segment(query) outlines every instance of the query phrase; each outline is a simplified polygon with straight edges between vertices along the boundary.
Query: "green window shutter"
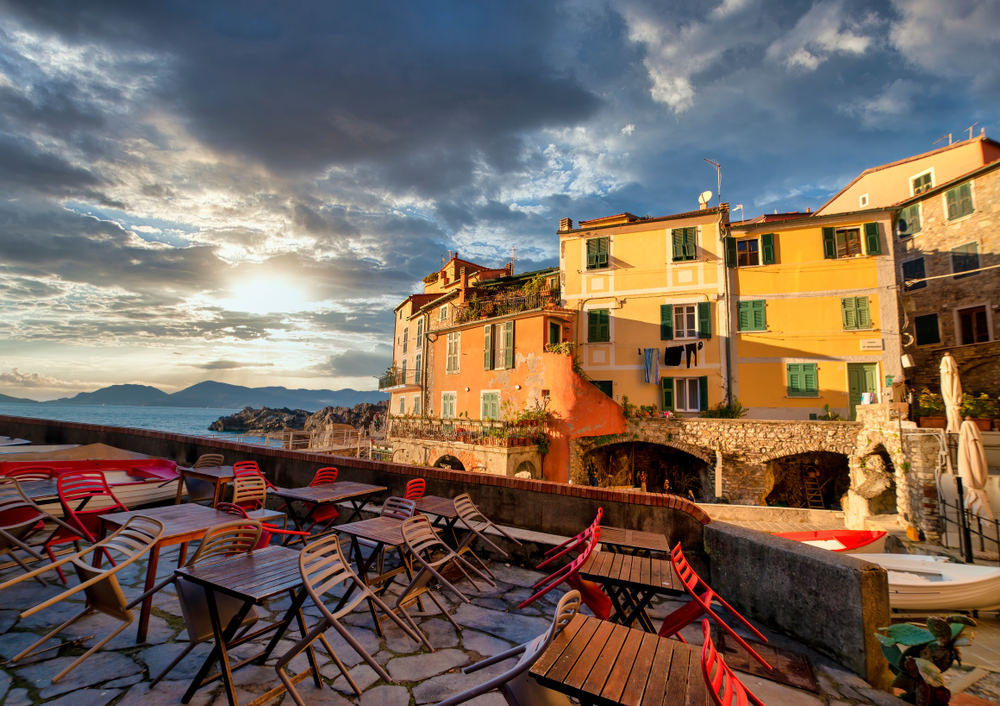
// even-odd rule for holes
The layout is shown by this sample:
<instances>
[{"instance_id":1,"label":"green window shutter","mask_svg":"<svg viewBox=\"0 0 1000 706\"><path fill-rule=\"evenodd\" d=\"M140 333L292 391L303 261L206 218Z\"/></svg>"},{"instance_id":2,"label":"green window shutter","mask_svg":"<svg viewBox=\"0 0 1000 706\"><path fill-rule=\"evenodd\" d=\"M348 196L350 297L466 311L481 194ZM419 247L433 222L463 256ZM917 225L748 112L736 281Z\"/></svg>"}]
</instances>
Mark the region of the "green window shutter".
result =
<instances>
[{"instance_id":1,"label":"green window shutter","mask_svg":"<svg viewBox=\"0 0 1000 706\"><path fill-rule=\"evenodd\" d=\"M814 396L818 395L818 379L817 366L814 362L809 364L802 364L802 370L804 389L804 393L809 396Z\"/></svg>"},{"instance_id":2,"label":"green window shutter","mask_svg":"<svg viewBox=\"0 0 1000 706\"><path fill-rule=\"evenodd\" d=\"M756 300L739 302L737 308L738 313L737 315L738 331L766 331L766 300Z\"/></svg>"},{"instance_id":3,"label":"green window shutter","mask_svg":"<svg viewBox=\"0 0 1000 706\"><path fill-rule=\"evenodd\" d=\"M505 323L504 337L505 335L505 353L504 368L509 369L514 367L514 321L509 321Z\"/></svg>"},{"instance_id":4,"label":"green window shutter","mask_svg":"<svg viewBox=\"0 0 1000 706\"><path fill-rule=\"evenodd\" d=\"M586 240L587 265L587 269L597 269L597 255L594 240Z\"/></svg>"},{"instance_id":5,"label":"green window shutter","mask_svg":"<svg viewBox=\"0 0 1000 706\"><path fill-rule=\"evenodd\" d=\"M724 252L725 266L731 268L736 266L737 262L736 242L734 238L730 236L726 236L724 239Z\"/></svg>"},{"instance_id":6,"label":"green window shutter","mask_svg":"<svg viewBox=\"0 0 1000 706\"><path fill-rule=\"evenodd\" d=\"M761 235L762 264L767 265L776 263L775 234L771 233L766 233Z\"/></svg>"},{"instance_id":7,"label":"green window shutter","mask_svg":"<svg viewBox=\"0 0 1000 706\"><path fill-rule=\"evenodd\" d=\"M947 211L949 219L954 219L959 217L959 210L958 201L959 203L957 189L952 189L946 192Z\"/></svg>"},{"instance_id":8,"label":"green window shutter","mask_svg":"<svg viewBox=\"0 0 1000 706\"><path fill-rule=\"evenodd\" d=\"M699 378L699 410L704 411L708 409L708 376L703 376Z\"/></svg>"},{"instance_id":9,"label":"green window shutter","mask_svg":"<svg viewBox=\"0 0 1000 706\"><path fill-rule=\"evenodd\" d=\"M788 363L786 366L787 384L786 389L788 397L799 396L802 385L801 378L801 364Z\"/></svg>"},{"instance_id":10,"label":"green window shutter","mask_svg":"<svg viewBox=\"0 0 1000 706\"><path fill-rule=\"evenodd\" d=\"M673 377L664 377L660 379L661 391L661 411L672 411L674 408L674 392Z\"/></svg>"},{"instance_id":11,"label":"green window shutter","mask_svg":"<svg viewBox=\"0 0 1000 706\"><path fill-rule=\"evenodd\" d=\"M752 317L751 306L752 302L744 302L742 301L737 303L737 331L747 331L751 329L752 325Z\"/></svg>"},{"instance_id":12,"label":"green window shutter","mask_svg":"<svg viewBox=\"0 0 1000 706\"><path fill-rule=\"evenodd\" d=\"M854 297L846 297L841 299L842 316L843 330L858 329L858 320L855 301Z\"/></svg>"},{"instance_id":13,"label":"green window shutter","mask_svg":"<svg viewBox=\"0 0 1000 706\"><path fill-rule=\"evenodd\" d=\"M697 255L696 240L696 228L692 227L684 229L684 256L686 260L695 260Z\"/></svg>"},{"instance_id":14,"label":"green window shutter","mask_svg":"<svg viewBox=\"0 0 1000 706\"><path fill-rule=\"evenodd\" d=\"M699 302L697 306L698 322L698 338L711 338L711 310L709 302Z\"/></svg>"},{"instance_id":15,"label":"green window shutter","mask_svg":"<svg viewBox=\"0 0 1000 706\"><path fill-rule=\"evenodd\" d=\"M660 306L661 317L660 326L660 340L673 340L673 321L672 304L665 304Z\"/></svg>"},{"instance_id":16,"label":"green window shutter","mask_svg":"<svg viewBox=\"0 0 1000 706\"><path fill-rule=\"evenodd\" d=\"M672 259L675 261L679 261L683 259L684 255L684 233L683 229L673 229L671 234L672 236Z\"/></svg>"},{"instance_id":17,"label":"green window shutter","mask_svg":"<svg viewBox=\"0 0 1000 706\"><path fill-rule=\"evenodd\" d=\"M606 268L609 264L609 238L605 237L598 240L598 268Z\"/></svg>"},{"instance_id":18,"label":"green window shutter","mask_svg":"<svg viewBox=\"0 0 1000 706\"><path fill-rule=\"evenodd\" d=\"M484 369L489 370L493 368L493 324L489 324L484 327Z\"/></svg>"},{"instance_id":19,"label":"green window shutter","mask_svg":"<svg viewBox=\"0 0 1000 706\"><path fill-rule=\"evenodd\" d=\"M971 194L971 183L966 183L958 187L959 197L959 207L962 215L966 215L973 212L973 208Z\"/></svg>"},{"instance_id":20,"label":"green window shutter","mask_svg":"<svg viewBox=\"0 0 1000 706\"><path fill-rule=\"evenodd\" d=\"M865 245L867 254L872 255L876 255L881 254L880 242L878 224L874 222L864 223Z\"/></svg>"},{"instance_id":21,"label":"green window shutter","mask_svg":"<svg viewBox=\"0 0 1000 706\"><path fill-rule=\"evenodd\" d=\"M859 329L867 329L871 327L871 322L869 308L869 301L868 297L857 297L856 300L857 324Z\"/></svg>"},{"instance_id":22,"label":"green window shutter","mask_svg":"<svg viewBox=\"0 0 1000 706\"><path fill-rule=\"evenodd\" d=\"M835 231L833 227L824 227L822 230L822 238L824 258L827 259L836 259L837 253Z\"/></svg>"},{"instance_id":23,"label":"green window shutter","mask_svg":"<svg viewBox=\"0 0 1000 706\"><path fill-rule=\"evenodd\" d=\"M606 309L599 309L588 311L588 342L606 342L610 341L609 311Z\"/></svg>"}]
</instances>

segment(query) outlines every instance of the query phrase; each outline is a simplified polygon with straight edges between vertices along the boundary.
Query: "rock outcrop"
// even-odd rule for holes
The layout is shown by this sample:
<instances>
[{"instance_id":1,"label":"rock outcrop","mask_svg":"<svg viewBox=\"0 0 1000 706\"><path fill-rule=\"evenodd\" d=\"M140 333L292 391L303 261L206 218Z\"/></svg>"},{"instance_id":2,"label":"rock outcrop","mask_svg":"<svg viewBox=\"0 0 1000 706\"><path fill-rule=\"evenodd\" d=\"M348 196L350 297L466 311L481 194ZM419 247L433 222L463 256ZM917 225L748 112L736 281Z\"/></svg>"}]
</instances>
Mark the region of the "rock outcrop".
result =
<instances>
[{"instance_id":1,"label":"rock outcrop","mask_svg":"<svg viewBox=\"0 0 1000 706\"><path fill-rule=\"evenodd\" d=\"M383 401L376 404L368 403L360 403L352 408L344 407L327 407L313 414L306 420L304 430L311 431L325 428L333 424L347 424L360 431L369 428L377 418L383 421L388 409L388 401Z\"/></svg>"},{"instance_id":2,"label":"rock outcrop","mask_svg":"<svg viewBox=\"0 0 1000 706\"><path fill-rule=\"evenodd\" d=\"M383 421L388 408L388 401L382 401L376 404L370 403L361 403L352 408L346 407L327 407L314 413L303 410L264 408L257 409L248 407L233 415L221 417L210 425L209 429L213 431L236 432L259 431L280 431L286 429L303 429L307 431L320 431L337 424L347 424L360 431L369 428L376 419Z\"/></svg>"}]
</instances>

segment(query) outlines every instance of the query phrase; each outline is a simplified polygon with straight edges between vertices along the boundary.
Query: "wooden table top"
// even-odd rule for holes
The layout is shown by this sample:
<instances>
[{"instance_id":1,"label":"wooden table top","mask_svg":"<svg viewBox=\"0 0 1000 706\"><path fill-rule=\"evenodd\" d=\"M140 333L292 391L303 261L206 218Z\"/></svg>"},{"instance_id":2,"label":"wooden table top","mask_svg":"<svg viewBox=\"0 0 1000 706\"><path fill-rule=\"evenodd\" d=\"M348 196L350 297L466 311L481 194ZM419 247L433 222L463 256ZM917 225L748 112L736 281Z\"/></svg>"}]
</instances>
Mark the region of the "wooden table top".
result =
<instances>
[{"instance_id":1,"label":"wooden table top","mask_svg":"<svg viewBox=\"0 0 1000 706\"><path fill-rule=\"evenodd\" d=\"M296 488L275 488L271 492L288 500L318 503L329 503L386 491L388 487L350 481L339 481L334 483L314 486L308 486Z\"/></svg>"},{"instance_id":2,"label":"wooden table top","mask_svg":"<svg viewBox=\"0 0 1000 706\"><path fill-rule=\"evenodd\" d=\"M600 542L606 544L628 549L661 552L669 555L670 547L666 536L660 533L650 532L628 529L605 525L601 525Z\"/></svg>"},{"instance_id":3,"label":"wooden table top","mask_svg":"<svg viewBox=\"0 0 1000 706\"><path fill-rule=\"evenodd\" d=\"M530 674L544 685L570 695L581 696L598 703L625 704L632 706L687 705L692 706L708 706L712 703L701 672L700 648L642 631L615 624L578 613L556 638L530 669Z\"/></svg>"},{"instance_id":4,"label":"wooden table top","mask_svg":"<svg viewBox=\"0 0 1000 706\"><path fill-rule=\"evenodd\" d=\"M286 547L275 545L256 550L248 554L211 562L178 568L175 573L197 583L210 586L215 590L258 603L302 584L302 577L299 568L299 551Z\"/></svg>"},{"instance_id":5,"label":"wooden table top","mask_svg":"<svg viewBox=\"0 0 1000 706\"><path fill-rule=\"evenodd\" d=\"M104 514L99 517L109 526L123 526L130 518L140 515L157 519L164 524L164 532L160 540L161 545L168 540L180 537L196 535L216 525L238 520L234 515L193 503L180 504L146 508L132 511Z\"/></svg>"},{"instance_id":6,"label":"wooden table top","mask_svg":"<svg viewBox=\"0 0 1000 706\"><path fill-rule=\"evenodd\" d=\"M579 568L580 575L586 579L632 588L651 589L658 593L681 593L673 585L674 576L671 563L664 559L605 551L596 551Z\"/></svg>"},{"instance_id":7,"label":"wooden table top","mask_svg":"<svg viewBox=\"0 0 1000 706\"><path fill-rule=\"evenodd\" d=\"M457 511L455 510L454 499L441 496L427 495L418 500L416 504L416 509L418 512L431 514L448 519L453 519L458 517Z\"/></svg>"},{"instance_id":8,"label":"wooden table top","mask_svg":"<svg viewBox=\"0 0 1000 706\"><path fill-rule=\"evenodd\" d=\"M195 468L183 467L177 466L178 473L183 476L196 476L208 480L228 481L234 479L234 471L233 466L223 466Z\"/></svg>"},{"instance_id":9,"label":"wooden table top","mask_svg":"<svg viewBox=\"0 0 1000 706\"><path fill-rule=\"evenodd\" d=\"M401 529L403 521L398 519L387 517L376 517L368 519L334 526L333 529L339 533L347 534L358 538L393 546L398 546L404 543Z\"/></svg>"}]
</instances>

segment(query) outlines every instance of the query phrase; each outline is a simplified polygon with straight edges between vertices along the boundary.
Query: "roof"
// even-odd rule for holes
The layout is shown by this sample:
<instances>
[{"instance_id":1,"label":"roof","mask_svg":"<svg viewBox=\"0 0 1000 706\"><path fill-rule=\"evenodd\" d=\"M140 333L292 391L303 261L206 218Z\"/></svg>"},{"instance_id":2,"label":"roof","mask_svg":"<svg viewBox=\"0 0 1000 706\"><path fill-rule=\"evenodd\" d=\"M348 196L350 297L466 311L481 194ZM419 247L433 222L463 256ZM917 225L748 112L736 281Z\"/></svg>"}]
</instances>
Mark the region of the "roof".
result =
<instances>
[{"instance_id":1,"label":"roof","mask_svg":"<svg viewBox=\"0 0 1000 706\"><path fill-rule=\"evenodd\" d=\"M926 190L918 194L896 203L893 208L897 209L905 207L947 190L964 181L975 178L978 176L1000 168L1000 159L986 164L946 182Z\"/></svg>"},{"instance_id":2,"label":"roof","mask_svg":"<svg viewBox=\"0 0 1000 706\"><path fill-rule=\"evenodd\" d=\"M754 218L740 221L732 222L732 226L743 225L748 225L762 223L775 222L810 216L811 214L808 210L805 212L798 212L800 211L780 213L763 214Z\"/></svg>"},{"instance_id":3,"label":"roof","mask_svg":"<svg viewBox=\"0 0 1000 706\"><path fill-rule=\"evenodd\" d=\"M846 212L841 212L826 214L801 214L797 217L791 217L778 220L782 225L793 226L808 226L820 222L830 222L856 220L865 217L874 218L895 212L899 206L889 206ZM754 230L766 225L769 222L753 220L729 224L732 231L740 230Z\"/></svg>"},{"instance_id":4,"label":"roof","mask_svg":"<svg viewBox=\"0 0 1000 706\"><path fill-rule=\"evenodd\" d=\"M589 227L596 225L607 225L611 223L604 222L615 221L621 221L628 223L638 221L643 219L635 215L627 212L588 220L584 221L580 221L578 225L580 228Z\"/></svg>"},{"instance_id":5,"label":"roof","mask_svg":"<svg viewBox=\"0 0 1000 706\"><path fill-rule=\"evenodd\" d=\"M614 227L619 227L623 225L634 225L640 223L654 223L675 220L720 213L724 210L728 213L729 203L724 203L720 206L713 207L659 217L644 217L640 218L627 213L580 222L577 228L558 231L558 235L573 234L578 234L584 231L589 231ZM602 221L607 221L623 216L631 216L636 220L603 224ZM588 226L584 224L598 224Z\"/></svg>"},{"instance_id":6,"label":"roof","mask_svg":"<svg viewBox=\"0 0 1000 706\"><path fill-rule=\"evenodd\" d=\"M988 143L1000 149L1000 143L988 138L983 133L970 139L961 140L939 148L867 169L857 176L818 208L816 212L820 212L863 178L873 173L938 154L961 147L966 147L973 142Z\"/></svg>"}]
</instances>

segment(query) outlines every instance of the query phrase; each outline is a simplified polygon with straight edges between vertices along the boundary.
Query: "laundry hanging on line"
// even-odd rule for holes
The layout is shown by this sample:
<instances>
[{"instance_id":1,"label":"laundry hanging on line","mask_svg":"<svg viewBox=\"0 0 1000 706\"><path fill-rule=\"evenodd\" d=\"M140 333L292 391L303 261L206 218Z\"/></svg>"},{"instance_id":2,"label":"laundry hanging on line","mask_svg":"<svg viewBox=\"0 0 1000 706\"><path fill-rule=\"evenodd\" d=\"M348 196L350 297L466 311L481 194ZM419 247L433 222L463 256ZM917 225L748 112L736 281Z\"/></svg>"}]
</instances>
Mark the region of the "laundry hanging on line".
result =
<instances>
[{"instance_id":1,"label":"laundry hanging on line","mask_svg":"<svg viewBox=\"0 0 1000 706\"><path fill-rule=\"evenodd\" d=\"M681 361L684 353L684 346L673 346L665 348L664 361L664 366L677 366L681 365Z\"/></svg>"},{"instance_id":2,"label":"laundry hanging on line","mask_svg":"<svg viewBox=\"0 0 1000 706\"><path fill-rule=\"evenodd\" d=\"M659 380L659 348L646 348L643 350L644 360L644 382L647 383L653 382L658 384Z\"/></svg>"},{"instance_id":3,"label":"laundry hanging on line","mask_svg":"<svg viewBox=\"0 0 1000 706\"><path fill-rule=\"evenodd\" d=\"M694 365L698 366L698 352L704 345L704 341L697 341L699 342L686 344L684 348L686 355L686 367L692 367L692 357L694 360Z\"/></svg>"}]
</instances>

